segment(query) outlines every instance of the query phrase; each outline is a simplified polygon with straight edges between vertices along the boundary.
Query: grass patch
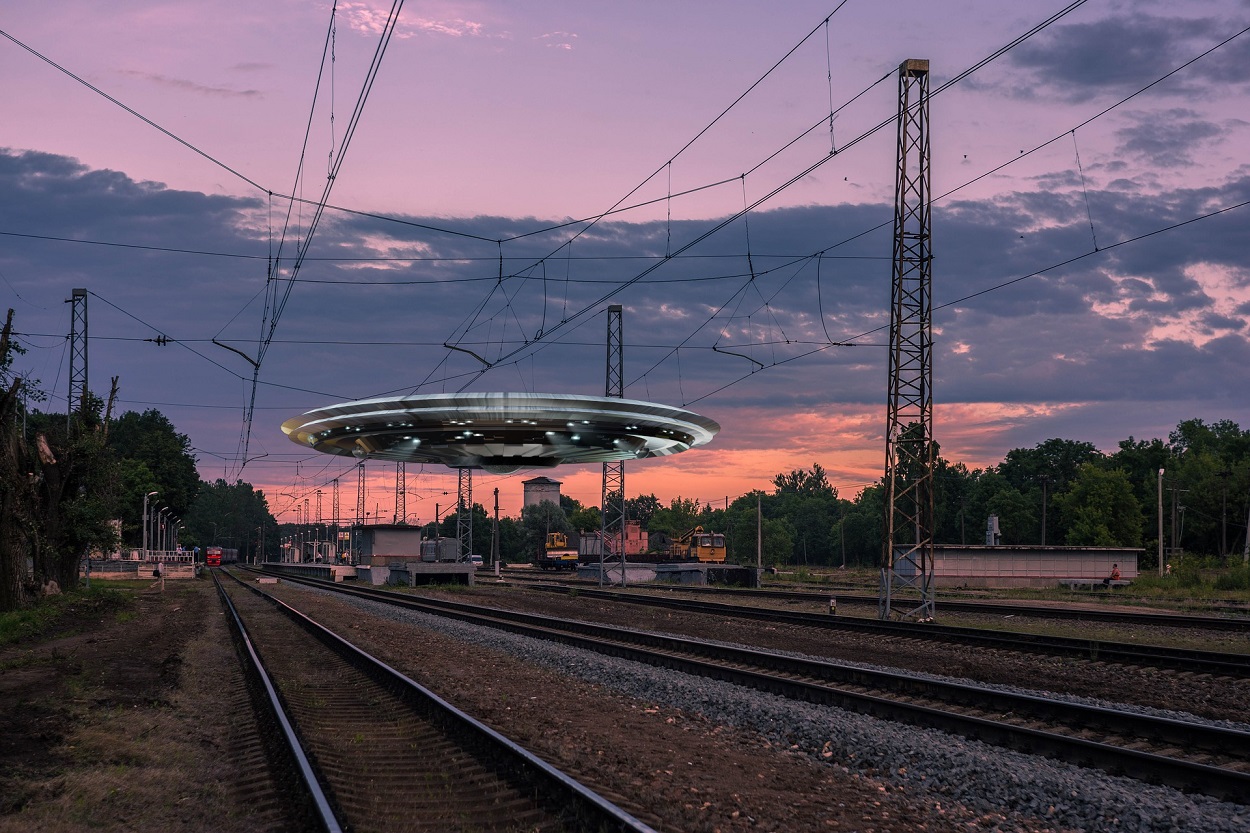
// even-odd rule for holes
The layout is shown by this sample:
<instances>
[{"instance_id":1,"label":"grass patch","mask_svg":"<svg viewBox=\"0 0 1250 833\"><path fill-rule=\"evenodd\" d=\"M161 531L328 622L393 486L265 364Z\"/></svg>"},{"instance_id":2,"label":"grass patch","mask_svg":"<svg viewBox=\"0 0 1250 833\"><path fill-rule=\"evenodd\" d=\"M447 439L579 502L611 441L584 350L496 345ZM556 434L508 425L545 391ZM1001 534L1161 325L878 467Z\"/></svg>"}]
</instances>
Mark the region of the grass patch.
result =
<instances>
[{"instance_id":1,"label":"grass patch","mask_svg":"<svg viewBox=\"0 0 1250 833\"><path fill-rule=\"evenodd\" d=\"M98 621L101 617L111 615L119 616L129 611L133 602L130 594L114 589L94 586L42 598L30 609L0 613L0 646L60 633L74 632L82 620Z\"/></svg>"}]
</instances>

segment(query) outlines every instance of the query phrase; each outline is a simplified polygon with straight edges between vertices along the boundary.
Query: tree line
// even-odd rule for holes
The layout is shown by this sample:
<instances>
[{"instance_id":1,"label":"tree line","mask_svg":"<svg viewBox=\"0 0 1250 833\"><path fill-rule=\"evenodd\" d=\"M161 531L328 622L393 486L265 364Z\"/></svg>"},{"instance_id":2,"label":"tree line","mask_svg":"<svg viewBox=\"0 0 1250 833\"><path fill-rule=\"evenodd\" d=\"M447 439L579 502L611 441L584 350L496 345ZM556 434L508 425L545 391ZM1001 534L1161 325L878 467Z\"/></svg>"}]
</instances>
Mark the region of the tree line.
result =
<instances>
[{"instance_id":1,"label":"tree line","mask_svg":"<svg viewBox=\"0 0 1250 833\"><path fill-rule=\"evenodd\" d=\"M113 418L118 379L114 378L107 403L87 390L67 413L49 413L38 408L48 398L37 380L22 377L13 372L13 361L25 351L13 337L13 311L9 309L0 338L0 610L15 610L29 605L52 581L65 590L77 586L83 560L90 553L104 553L142 545L144 497L149 496L149 514L163 510L182 521L181 540L190 546L218 537L231 541L245 540L252 530L266 526L276 549L276 525L263 496L246 484L201 483L189 440L160 411L128 412Z\"/></svg>"},{"instance_id":2,"label":"tree line","mask_svg":"<svg viewBox=\"0 0 1250 833\"><path fill-rule=\"evenodd\" d=\"M1225 419L1210 424L1195 418L1180 422L1166 440L1126 438L1108 455L1089 442L1052 438L1032 448L1011 449L999 464L976 470L944 459L935 446L934 484L936 544L985 544L988 517L997 516L1003 545L1145 547L1142 567L1153 566L1157 549L1160 493L1163 499L1164 551L1226 557L1243 552L1250 501L1250 432ZM652 493L626 499L626 517L639 521L650 534L665 533L673 538L697 526L727 535L728 561L754 565L758 556L763 565L875 566L881 563L885 490L880 480L851 499L842 498L818 462L811 467L774 475L771 489L751 491L722 506L677 496L665 507ZM547 509L540 524L523 513L521 522L509 521L509 534L501 534L505 556L541 541L540 528L563 531L599 529L599 510L562 495L557 513Z\"/></svg>"},{"instance_id":3,"label":"tree line","mask_svg":"<svg viewBox=\"0 0 1250 833\"><path fill-rule=\"evenodd\" d=\"M933 476L936 544L985 544L988 517L997 516L1003 545L1145 547L1142 567L1154 566L1157 551L1160 495L1162 499L1164 553L1188 553L1223 557L1244 552L1250 499L1250 432L1227 420L1210 423L1194 418L1180 422L1166 440L1126 438L1110 455L1083 441L1052 438L1032 448L1012 449L999 464L976 470L944 459L936 448ZM730 560L752 564L756 556L756 506L762 516L764 564L877 565L881 561L885 494L883 482L872 484L851 500L841 499L818 463L811 468L776 475L771 491L752 492L733 501L725 511L706 504L697 512L688 500L676 499L662 519L676 515L680 524L695 521L730 534Z\"/></svg>"},{"instance_id":4,"label":"tree line","mask_svg":"<svg viewBox=\"0 0 1250 833\"><path fill-rule=\"evenodd\" d=\"M50 580L67 589L76 585L85 554L141 546L144 496L155 492L149 511L159 506L182 521L181 541L187 545L233 547L246 557L278 553L282 534L291 534L294 525L277 525L264 494L245 482L200 481L189 440L158 410L111 415L118 382L114 379L108 403L88 391L69 415L44 412L30 405L47 399L36 381L14 375L11 364L24 350L12 337L12 309L0 334L0 611L26 606ZM935 542L946 544L983 544L987 517L997 515L1004 544L1146 547L1142 566L1152 566L1158 536L1161 493L1165 549L1223 557L1243 550L1250 499L1250 431L1227 419L1211 423L1194 418L1180 422L1166 440L1126 438L1110 455L1085 442L1058 438L1008 452L1001 463L978 470L945 460L934 446ZM680 496L663 505L653 493L626 499L626 514L654 536L662 532L674 538L695 527L726 534L729 561L754 565L758 548L763 565L877 565L881 559L885 487L878 481L851 499L841 498L819 462L810 468L775 474L770 489L756 490L718 507ZM500 552L505 561L529 560L550 531L576 532L599 529L599 509L562 495L559 503L526 508L519 518L500 518ZM481 504L473 505L473 552L491 553L492 521ZM443 520L437 534L456 536L454 512Z\"/></svg>"}]
</instances>

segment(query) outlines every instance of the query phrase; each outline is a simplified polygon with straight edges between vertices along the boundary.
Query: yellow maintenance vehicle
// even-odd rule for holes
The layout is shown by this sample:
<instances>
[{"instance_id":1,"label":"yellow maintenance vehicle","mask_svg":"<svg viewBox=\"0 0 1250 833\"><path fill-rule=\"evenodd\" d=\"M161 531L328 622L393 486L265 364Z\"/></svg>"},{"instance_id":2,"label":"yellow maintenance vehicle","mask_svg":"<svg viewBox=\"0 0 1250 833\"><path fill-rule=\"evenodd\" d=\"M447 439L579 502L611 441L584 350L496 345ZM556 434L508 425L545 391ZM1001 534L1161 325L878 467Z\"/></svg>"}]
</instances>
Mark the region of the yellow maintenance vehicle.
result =
<instances>
[{"instance_id":1,"label":"yellow maintenance vehicle","mask_svg":"<svg viewBox=\"0 0 1250 833\"><path fill-rule=\"evenodd\" d=\"M726 557L725 537L723 533L706 532L702 526L696 526L676 538L671 545L670 555L674 560L723 563Z\"/></svg>"},{"instance_id":2,"label":"yellow maintenance vehicle","mask_svg":"<svg viewBox=\"0 0 1250 833\"><path fill-rule=\"evenodd\" d=\"M579 555L576 542L570 542L567 535L562 532L551 532L546 534L546 541L537 554L534 563L536 567L546 570L574 570L577 566Z\"/></svg>"}]
</instances>

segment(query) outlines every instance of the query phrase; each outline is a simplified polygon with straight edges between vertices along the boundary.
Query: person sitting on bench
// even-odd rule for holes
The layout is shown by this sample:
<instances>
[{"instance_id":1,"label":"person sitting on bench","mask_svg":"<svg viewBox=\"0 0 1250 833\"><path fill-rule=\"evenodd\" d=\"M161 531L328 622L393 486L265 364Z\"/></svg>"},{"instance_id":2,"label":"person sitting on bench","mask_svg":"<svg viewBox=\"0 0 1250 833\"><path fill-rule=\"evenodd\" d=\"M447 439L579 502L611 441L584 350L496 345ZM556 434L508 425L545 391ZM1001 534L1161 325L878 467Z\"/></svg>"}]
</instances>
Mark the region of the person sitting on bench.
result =
<instances>
[{"instance_id":1,"label":"person sitting on bench","mask_svg":"<svg viewBox=\"0 0 1250 833\"><path fill-rule=\"evenodd\" d=\"M1120 581L1121 574L1117 564L1113 564L1111 572L1109 576L1103 580L1104 586L1110 587L1112 581Z\"/></svg>"}]
</instances>

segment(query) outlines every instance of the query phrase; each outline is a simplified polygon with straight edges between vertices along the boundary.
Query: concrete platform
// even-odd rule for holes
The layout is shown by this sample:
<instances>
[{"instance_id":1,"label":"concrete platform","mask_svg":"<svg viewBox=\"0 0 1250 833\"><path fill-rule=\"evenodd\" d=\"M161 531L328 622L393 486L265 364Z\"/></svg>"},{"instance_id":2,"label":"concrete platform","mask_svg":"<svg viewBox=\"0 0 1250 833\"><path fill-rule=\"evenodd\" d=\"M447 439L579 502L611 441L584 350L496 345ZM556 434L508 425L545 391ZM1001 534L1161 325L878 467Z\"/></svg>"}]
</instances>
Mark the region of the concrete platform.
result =
<instances>
[{"instance_id":1,"label":"concrete platform","mask_svg":"<svg viewBox=\"0 0 1250 833\"><path fill-rule=\"evenodd\" d=\"M388 583L415 586L433 584L461 584L474 586L476 569L471 563L453 562L431 562L411 561L402 566L390 564Z\"/></svg>"},{"instance_id":2,"label":"concrete platform","mask_svg":"<svg viewBox=\"0 0 1250 833\"><path fill-rule=\"evenodd\" d=\"M90 566L90 578L102 580L157 580L153 573L159 563L128 560L92 560ZM189 563L164 563L163 578L171 580L196 578L196 567ZM83 578L87 577L84 571Z\"/></svg>"},{"instance_id":3,"label":"concrete platform","mask_svg":"<svg viewBox=\"0 0 1250 833\"><path fill-rule=\"evenodd\" d=\"M1059 585L1072 590L1083 589L1096 590L1100 588L1117 589L1131 585L1132 581L1121 579L1113 580L1108 582L1101 578L1065 578L1058 581Z\"/></svg>"},{"instance_id":4,"label":"concrete platform","mask_svg":"<svg viewBox=\"0 0 1250 833\"><path fill-rule=\"evenodd\" d=\"M327 581L340 582L349 579L355 580L357 567L350 565L341 565L306 563L274 562L265 562L260 566L264 571L272 573L304 576Z\"/></svg>"},{"instance_id":5,"label":"concrete platform","mask_svg":"<svg viewBox=\"0 0 1250 833\"><path fill-rule=\"evenodd\" d=\"M382 586L389 582L391 569L390 565L362 565L356 566L356 578L359 583L375 586Z\"/></svg>"},{"instance_id":6,"label":"concrete platform","mask_svg":"<svg viewBox=\"0 0 1250 833\"><path fill-rule=\"evenodd\" d=\"M657 565L649 564L625 564L624 580L626 584L650 583L656 581L657 571ZM605 565L603 580L605 584L617 586L622 585L622 568L620 563L610 563ZM578 564L576 571L577 578L597 582L600 578L600 566L597 562L592 564ZM561 573L553 573L553 579L559 580Z\"/></svg>"},{"instance_id":7,"label":"concrete platform","mask_svg":"<svg viewBox=\"0 0 1250 833\"><path fill-rule=\"evenodd\" d=\"M759 587L759 581L755 568L730 564L698 563L651 564L627 562L625 566L625 581L630 584L639 583L660 583L696 586L719 585L750 587ZM621 566L619 562L605 565L604 576L605 584L621 585ZM578 565L577 574L579 579L599 581L599 564Z\"/></svg>"}]
</instances>

